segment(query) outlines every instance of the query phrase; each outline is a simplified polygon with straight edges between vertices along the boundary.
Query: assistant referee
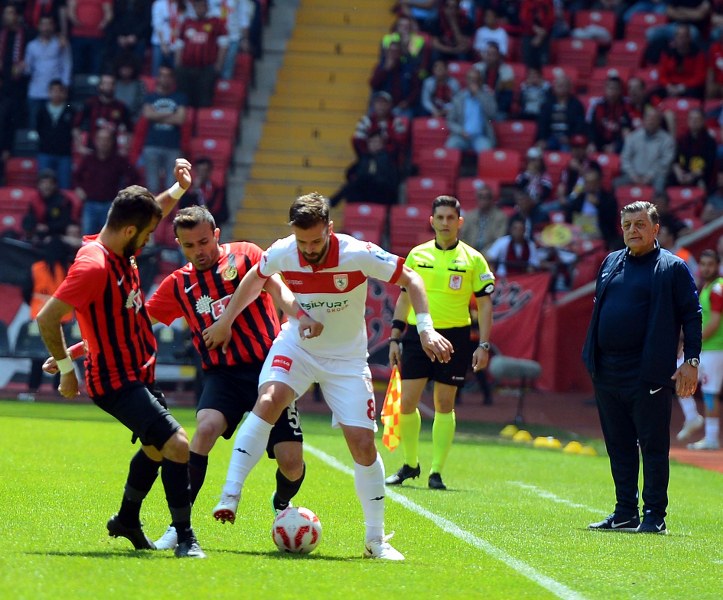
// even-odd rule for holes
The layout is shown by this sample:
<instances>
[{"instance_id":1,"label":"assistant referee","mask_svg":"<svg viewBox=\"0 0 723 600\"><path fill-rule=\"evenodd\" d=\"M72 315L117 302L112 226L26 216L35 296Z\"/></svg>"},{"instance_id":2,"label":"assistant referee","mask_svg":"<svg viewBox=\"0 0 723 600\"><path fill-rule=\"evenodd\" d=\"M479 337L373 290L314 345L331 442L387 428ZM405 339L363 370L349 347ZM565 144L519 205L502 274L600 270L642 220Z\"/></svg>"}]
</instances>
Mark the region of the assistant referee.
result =
<instances>
[{"instance_id":1,"label":"assistant referee","mask_svg":"<svg viewBox=\"0 0 723 600\"><path fill-rule=\"evenodd\" d=\"M421 416L417 407L428 379L434 380L433 457L428 482L429 488L443 490L447 488L440 477L455 435L454 403L458 387L463 385L468 365L471 323L470 300L474 294L477 306L480 341L472 356L472 367L475 372L485 368L489 359L492 306L491 297L495 284L494 277L483 255L457 238L463 222L459 201L452 196L439 196L433 202L430 223L435 233L435 238L412 249L404 263L422 277L429 300L430 314L435 326L453 345L455 351L449 363L434 362L422 349L416 327L406 327L418 323L407 294L403 288L395 307L389 354L390 364L400 366L402 381L400 436L405 463L397 472L386 479L387 485L401 485L405 480L420 476L418 453Z\"/></svg>"}]
</instances>

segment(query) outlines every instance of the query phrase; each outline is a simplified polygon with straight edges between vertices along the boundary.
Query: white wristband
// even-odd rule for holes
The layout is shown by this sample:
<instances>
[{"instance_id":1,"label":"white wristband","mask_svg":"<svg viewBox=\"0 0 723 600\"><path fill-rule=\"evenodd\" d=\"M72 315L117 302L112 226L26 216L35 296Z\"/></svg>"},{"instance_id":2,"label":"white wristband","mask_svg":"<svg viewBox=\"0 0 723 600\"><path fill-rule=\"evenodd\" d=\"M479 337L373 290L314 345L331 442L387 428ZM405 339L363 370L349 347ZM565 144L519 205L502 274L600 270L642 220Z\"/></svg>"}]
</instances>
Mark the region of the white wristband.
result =
<instances>
[{"instance_id":1,"label":"white wristband","mask_svg":"<svg viewBox=\"0 0 723 600\"><path fill-rule=\"evenodd\" d=\"M56 363L61 374L66 374L74 371L73 360L67 356L61 360L56 359Z\"/></svg>"},{"instance_id":2,"label":"white wristband","mask_svg":"<svg viewBox=\"0 0 723 600\"><path fill-rule=\"evenodd\" d=\"M418 313L416 316L417 325L416 323L418 333L420 334L426 331L430 331L434 329L433 322L430 313Z\"/></svg>"},{"instance_id":3,"label":"white wristband","mask_svg":"<svg viewBox=\"0 0 723 600\"><path fill-rule=\"evenodd\" d=\"M178 200L183 196L186 190L182 188L177 181L168 191L169 195L174 199Z\"/></svg>"}]
</instances>

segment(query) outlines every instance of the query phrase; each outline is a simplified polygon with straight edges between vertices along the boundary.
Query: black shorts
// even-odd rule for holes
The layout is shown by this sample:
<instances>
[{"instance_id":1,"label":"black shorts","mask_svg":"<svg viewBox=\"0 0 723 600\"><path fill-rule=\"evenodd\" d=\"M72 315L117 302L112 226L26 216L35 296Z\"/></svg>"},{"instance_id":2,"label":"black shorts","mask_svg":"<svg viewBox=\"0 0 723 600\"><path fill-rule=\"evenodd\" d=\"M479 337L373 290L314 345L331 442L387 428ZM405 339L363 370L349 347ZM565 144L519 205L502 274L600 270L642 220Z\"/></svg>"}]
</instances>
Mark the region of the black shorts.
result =
<instances>
[{"instance_id":1,"label":"black shorts","mask_svg":"<svg viewBox=\"0 0 723 600\"><path fill-rule=\"evenodd\" d=\"M93 402L100 408L111 415L133 432L133 442L138 437L143 445L156 447L160 451L164 444L182 427L166 408L165 403L161 394L140 383L137 383L103 396L93 398Z\"/></svg>"},{"instance_id":2,"label":"black shorts","mask_svg":"<svg viewBox=\"0 0 723 600\"><path fill-rule=\"evenodd\" d=\"M259 369L238 367L220 367L204 371L203 390L197 408L197 412L203 409L212 409L222 413L227 421L228 427L222 435L226 439L230 439L246 413L252 411L258 396L258 383ZM294 403L284 411L271 431L267 448L267 453L270 458L276 458L272 448L279 442L293 441L304 442L298 412Z\"/></svg>"},{"instance_id":3,"label":"black shorts","mask_svg":"<svg viewBox=\"0 0 723 600\"><path fill-rule=\"evenodd\" d=\"M450 341L454 349L451 359L448 363L442 363L430 360L423 350L416 326L408 326L402 340L401 373L402 379L430 379L436 382L461 387L464 383L465 377L471 362L471 355L470 326L436 330Z\"/></svg>"}]
</instances>

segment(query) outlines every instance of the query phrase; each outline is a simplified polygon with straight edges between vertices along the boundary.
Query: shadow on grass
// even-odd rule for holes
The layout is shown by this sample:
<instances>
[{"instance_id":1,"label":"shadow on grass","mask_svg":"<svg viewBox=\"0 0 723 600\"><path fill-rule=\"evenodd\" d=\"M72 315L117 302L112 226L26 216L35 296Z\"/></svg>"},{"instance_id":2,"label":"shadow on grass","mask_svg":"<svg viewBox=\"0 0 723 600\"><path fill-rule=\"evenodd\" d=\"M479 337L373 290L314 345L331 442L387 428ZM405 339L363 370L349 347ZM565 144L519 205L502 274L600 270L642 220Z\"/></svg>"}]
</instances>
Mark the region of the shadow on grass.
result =
<instances>
[{"instance_id":1,"label":"shadow on grass","mask_svg":"<svg viewBox=\"0 0 723 600\"><path fill-rule=\"evenodd\" d=\"M55 551L33 552L25 552L25 555L67 557L79 557L109 559L124 558L151 560L170 558L175 558L174 554L162 553L151 550L138 550L129 549L125 550L110 550L100 551L96 550L80 551Z\"/></svg>"},{"instance_id":2,"label":"shadow on grass","mask_svg":"<svg viewBox=\"0 0 723 600\"><path fill-rule=\"evenodd\" d=\"M263 551L233 550L226 549L217 551L221 553L245 556L263 557L274 560L309 560L331 562L344 562L350 559L362 558L358 555L346 557L332 556L314 553L308 554L284 553L277 551ZM214 552L212 549L210 552Z\"/></svg>"}]
</instances>

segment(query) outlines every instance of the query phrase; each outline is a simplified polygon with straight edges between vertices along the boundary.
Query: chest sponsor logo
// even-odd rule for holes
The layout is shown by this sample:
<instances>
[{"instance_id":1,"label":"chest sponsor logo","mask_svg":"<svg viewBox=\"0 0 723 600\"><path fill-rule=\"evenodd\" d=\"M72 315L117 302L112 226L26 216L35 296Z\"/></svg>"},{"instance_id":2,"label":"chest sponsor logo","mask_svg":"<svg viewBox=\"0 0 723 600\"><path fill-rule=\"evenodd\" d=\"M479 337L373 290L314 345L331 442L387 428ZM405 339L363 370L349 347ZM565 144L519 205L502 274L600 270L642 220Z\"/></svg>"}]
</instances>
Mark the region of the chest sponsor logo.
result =
<instances>
[{"instance_id":1,"label":"chest sponsor logo","mask_svg":"<svg viewBox=\"0 0 723 600\"><path fill-rule=\"evenodd\" d=\"M290 371L293 361L288 357L282 355L278 355L273 358L271 368L273 369L282 370L286 372Z\"/></svg>"},{"instance_id":2,"label":"chest sponsor logo","mask_svg":"<svg viewBox=\"0 0 723 600\"><path fill-rule=\"evenodd\" d=\"M345 290L348 286L349 282L348 275L344 274L334 275L334 284L335 288L341 291Z\"/></svg>"},{"instance_id":3,"label":"chest sponsor logo","mask_svg":"<svg viewBox=\"0 0 723 600\"><path fill-rule=\"evenodd\" d=\"M214 300L210 297L206 295L203 295L197 299L195 306L197 313L201 315L210 314L215 321L224 313L232 295L228 295L218 300Z\"/></svg>"},{"instance_id":4,"label":"chest sponsor logo","mask_svg":"<svg viewBox=\"0 0 723 600\"><path fill-rule=\"evenodd\" d=\"M463 279L461 275L451 275L449 281L449 288L454 290L458 290L461 289Z\"/></svg>"}]
</instances>

